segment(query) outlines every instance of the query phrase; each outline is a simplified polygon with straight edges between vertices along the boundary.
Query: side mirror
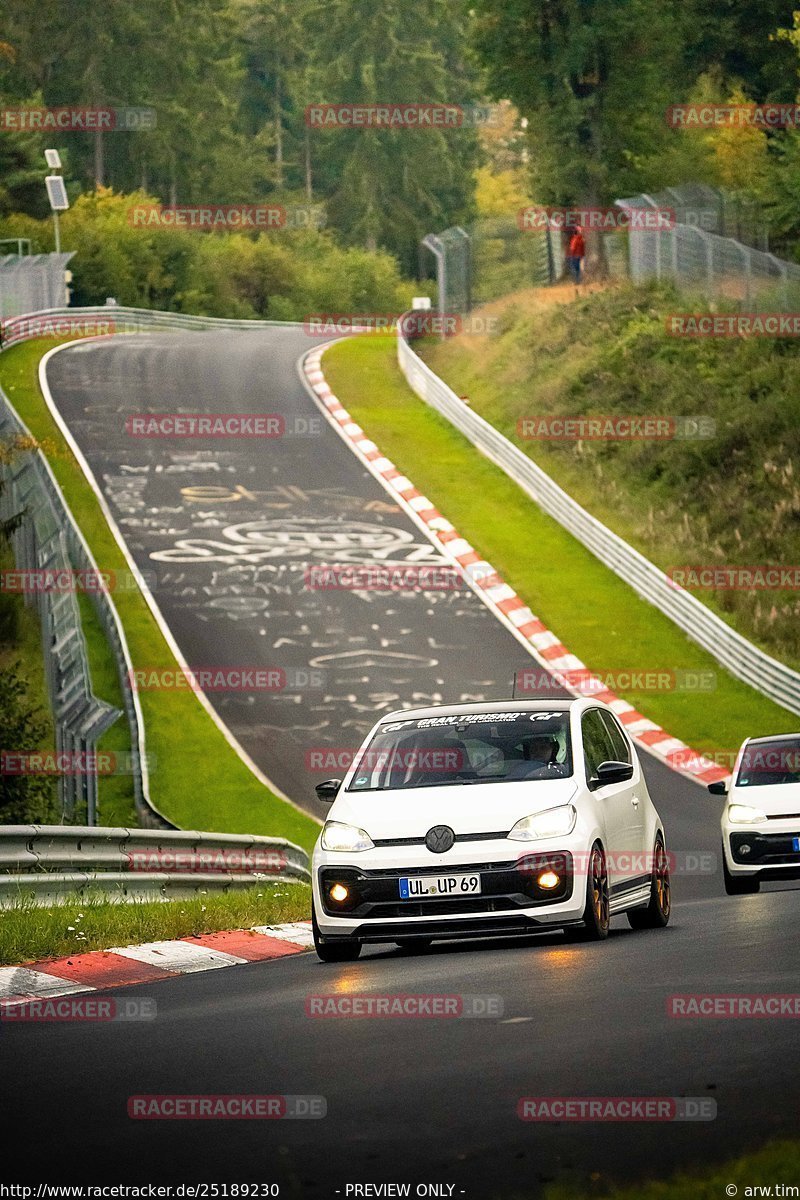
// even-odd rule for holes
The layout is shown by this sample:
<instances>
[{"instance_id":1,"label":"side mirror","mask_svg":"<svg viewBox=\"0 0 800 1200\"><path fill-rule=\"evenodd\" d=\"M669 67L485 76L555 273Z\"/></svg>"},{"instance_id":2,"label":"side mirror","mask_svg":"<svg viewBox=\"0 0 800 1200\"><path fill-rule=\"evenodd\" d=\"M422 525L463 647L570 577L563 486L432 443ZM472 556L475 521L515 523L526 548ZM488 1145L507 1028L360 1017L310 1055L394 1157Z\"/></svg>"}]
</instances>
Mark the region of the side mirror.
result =
<instances>
[{"instance_id":1,"label":"side mirror","mask_svg":"<svg viewBox=\"0 0 800 1200\"><path fill-rule=\"evenodd\" d=\"M315 791L318 798L321 802L329 804L332 803L336 796L342 783L342 779L330 779L315 786Z\"/></svg>"},{"instance_id":2,"label":"side mirror","mask_svg":"<svg viewBox=\"0 0 800 1200\"><path fill-rule=\"evenodd\" d=\"M634 769L632 764L613 760L602 762L597 768L597 777L593 782L595 789L609 784L627 781L632 778Z\"/></svg>"},{"instance_id":3,"label":"side mirror","mask_svg":"<svg viewBox=\"0 0 800 1200\"><path fill-rule=\"evenodd\" d=\"M728 793L728 786L724 780L718 780L707 785L710 794L726 796Z\"/></svg>"}]
</instances>

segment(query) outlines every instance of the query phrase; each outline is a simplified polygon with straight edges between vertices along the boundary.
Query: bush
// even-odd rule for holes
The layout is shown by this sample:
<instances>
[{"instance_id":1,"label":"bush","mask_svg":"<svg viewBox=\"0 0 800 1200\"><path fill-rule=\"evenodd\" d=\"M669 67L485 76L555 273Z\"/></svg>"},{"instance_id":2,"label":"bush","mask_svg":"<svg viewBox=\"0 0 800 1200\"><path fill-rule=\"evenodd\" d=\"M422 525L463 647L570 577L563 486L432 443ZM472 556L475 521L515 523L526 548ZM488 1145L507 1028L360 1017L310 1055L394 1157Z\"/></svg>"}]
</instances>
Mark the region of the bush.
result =
<instances>
[{"instance_id":1,"label":"bush","mask_svg":"<svg viewBox=\"0 0 800 1200\"><path fill-rule=\"evenodd\" d=\"M285 230L272 233L202 232L187 229L132 225L131 212L135 205L152 205L158 202L142 192L121 196L106 188L81 196L62 218L62 247L76 252L71 264L74 305L102 304L111 295L124 305L220 317L301 320L313 312L399 312L406 308L418 286L401 279L396 261L390 254L341 247L330 233L311 230ZM52 223L13 213L2 222L3 237L30 237L37 251L53 250Z\"/></svg>"}]
</instances>

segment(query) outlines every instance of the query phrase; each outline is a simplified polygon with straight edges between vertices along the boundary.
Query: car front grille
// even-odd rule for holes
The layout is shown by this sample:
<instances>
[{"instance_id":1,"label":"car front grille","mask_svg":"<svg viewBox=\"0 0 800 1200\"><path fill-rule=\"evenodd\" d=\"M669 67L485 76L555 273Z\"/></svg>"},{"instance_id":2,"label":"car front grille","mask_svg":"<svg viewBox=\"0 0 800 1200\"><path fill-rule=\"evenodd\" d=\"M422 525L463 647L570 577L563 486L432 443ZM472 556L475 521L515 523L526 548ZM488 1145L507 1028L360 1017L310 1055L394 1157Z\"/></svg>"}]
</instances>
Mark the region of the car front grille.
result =
<instances>
[{"instance_id":1,"label":"car front grille","mask_svg":"<svg viewBox=\"0 0 800 1200\"><path fill-rule=\"evenodd\" d=\"M731 833L730 838L731 851L734 861L742 865L765 866L800 865L800 853L794 850L793 839L800 834L799 829L797 834Z\"/></svg>"},{"instance_id":2,"label":"car front grille","mask_svg":"<svg viewBox=\"0 0 800 1200\"><path fill-rule=\"evenodd\" d=\"M320 869L319 880L324 912L329 915L354 917L370 921L382 919L509 911L561 902L571 897L573 888L572 856L565 852L537 855L526 855L526 865L522 870L518 861L484 864L468 864L439 868L384 869L365 871L350 867L342 868L324 867ZM399 880L404 877L436 877L444 874L479 874L481 878L481 894L399 900ZM561 878L558 886L549 891L540 887L537 881L539 858L543 867L555 869ZM337 883L344 884L351 893L344 904L331 900L330 889Z\"/></svg>"}]
</instances>

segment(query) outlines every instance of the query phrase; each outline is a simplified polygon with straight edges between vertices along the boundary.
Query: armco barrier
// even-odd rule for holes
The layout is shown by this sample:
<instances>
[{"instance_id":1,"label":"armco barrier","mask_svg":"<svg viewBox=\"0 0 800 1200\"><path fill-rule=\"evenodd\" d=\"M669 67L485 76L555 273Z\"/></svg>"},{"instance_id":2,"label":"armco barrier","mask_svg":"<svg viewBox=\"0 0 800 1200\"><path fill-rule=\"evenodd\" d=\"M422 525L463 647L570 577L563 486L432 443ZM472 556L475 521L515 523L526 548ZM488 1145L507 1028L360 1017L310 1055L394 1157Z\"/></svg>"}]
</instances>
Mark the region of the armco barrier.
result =
<instances>
[{"instance_id":1,"label":"armco barrier","mask_svg":"<svg viewBox=\"0 0 800 1200\"><path fill-rule=\"evenodd\" d=\"M7 347L35 337L54 336L67 336L73 331L91 336L94 323L96 336L141 332L172 331L202 332L215 330L252 331L268 327L284 327L291 323L275 321L215 318L140 309L116 305L76 308L54 308L20 315L3 322L3 346Z\"/></svg>"},{"instance_id":2,"label":"armco barrier","mask_svg":"<svg viewBox=\"0 0 800 1200\"><path fill-rule=\"evenodd\" d=\"M75 754L95 752L99 738L121 713L93 695L86 646L75 592L39 590L25 598L37 606L42 632L45 672L56 737L56 749L61 753ZM21 450L2 471L4 487L0 499L0 516L6 519L22 514L21 524L11 538L19 571L84 572L89 578L100 579L94 558L73 518L48 463L41 451ZM171 827L149 801L144 732L137 695L129 686L131 662L119 616L108 592L93 587L86 590L115 656L131 738L131 767L137 812L144 822ZM97 812L97 776L90 773L59 776L59 796L63 818L69 818L85 805L89 821ZM32 439L29 431L0 389L0 437Z\"/></svg>"},{"instance_id":3,"label":"armco barrier","mask_svg":"<svg viewBox=\"0 0 800 1200\"><path fill-rule=\"evenodd\" d=\"M676 586L667 575L581 507L538 466L489 423L467 406L417 355L402 334L403 321L398 328L398 363L411 389L469 439L472 444L497 465L546 512L647 601L660 610L731 673L793 713L800 714L800 674L761 651L688 592Z\"/></svg>"},{"instance_id":4,"label":"armco barrier","mask_svg":"<svg viewBox=\"0 0 800 1200\"><path fill-rule=\"evenodd\" d=\"M190 831L66 826L0 826L0 907L18 903L51 904L75 895L97 894L120 901L185 897L209 890L227 890L277 880L306 882L310 879L308 854L286 839L257 836Z\"/></svg>"}]
</instances>

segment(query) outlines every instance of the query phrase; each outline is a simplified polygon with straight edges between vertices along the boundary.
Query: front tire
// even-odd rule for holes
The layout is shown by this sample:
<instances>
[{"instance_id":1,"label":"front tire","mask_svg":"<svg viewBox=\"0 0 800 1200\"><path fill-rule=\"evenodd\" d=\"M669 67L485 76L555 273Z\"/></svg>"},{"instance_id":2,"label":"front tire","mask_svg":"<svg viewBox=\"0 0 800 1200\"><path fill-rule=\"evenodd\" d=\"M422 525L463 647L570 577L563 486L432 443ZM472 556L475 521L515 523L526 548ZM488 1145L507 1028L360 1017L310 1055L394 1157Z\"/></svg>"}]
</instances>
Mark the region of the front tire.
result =
<instances>
[{"instance_id":1,"label":"front tire","mask_svg":"<svg viewBox=\"0 0 800 1200\"><path fill-rule=\"evenodd\" d=\"M626 912L630 926L634 929L646 929L665 928L669 922L671 911L671 886L668 860L663 841L659 835L655 846L650 899L647 906L634 908Z\"/></svg>"},{"instance_id":2,"label":"front tire","mask_svg":"<svg viewBox=\"0 0 800 1200\"><path fill-rule=\"evenodd\" d=\"M605 854L600 843L595 843L591 852L587 877L586 902L583 917L583 926L580 932L581 940L597 941L606 939L609 935L610 923L609 887L607 866Z\"/></svg>"},{"instance_id":3,"label":"front tire","mask_svg":"<svg viewBox=\"0 0 800 1200\"><path fill-rule=\"evenodd\" d=\"M333 963L353 961L359 957L361 950L361 942L356 939L337 939L333 941L324 941L320 934L317 922L315 910L312 905L312 930L315 950L320 961L327 963Z\"/></svg>"},{"instance_id":4,"label":"front tire","mask_svg":"<svg viewBox=\"0 0 800 1200\"><path fill-rule=\"evenodd\" d=\"M725 892L729 895L738 895L757 894L760 890L760 881L758 876L736 876L729 873L723 845L722 857L723 869L723 877Z\"/></svg>"}]
</instances>

